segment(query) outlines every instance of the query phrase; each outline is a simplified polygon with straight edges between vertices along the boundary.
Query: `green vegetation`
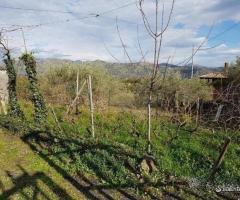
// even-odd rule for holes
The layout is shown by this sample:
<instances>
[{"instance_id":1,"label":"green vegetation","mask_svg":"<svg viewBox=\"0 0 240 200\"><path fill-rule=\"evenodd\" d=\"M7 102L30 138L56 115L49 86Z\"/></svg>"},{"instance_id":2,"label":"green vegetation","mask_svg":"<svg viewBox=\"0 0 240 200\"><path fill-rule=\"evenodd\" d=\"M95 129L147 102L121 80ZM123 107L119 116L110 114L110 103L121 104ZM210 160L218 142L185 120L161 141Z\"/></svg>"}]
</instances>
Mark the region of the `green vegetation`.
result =
<instances>
[{"instance_id":1,"label":"green vegetation","mask_svg":"<svg viewBox=\"0 0 240 200\"><path fill-rule=\"evenodd\" d=\"M12 135L8 132L0 130L0 167L1 165L0 174L0 199L11 199L15 200L32 199L49 199L53 200L58 199L85 199L75 188L71 186L68 182L64 181L63 177L46 162L36 154L22 141L17 137Z\"/></svg>"},{"instance_id":2,"label":"green vegetation","mask_svg":"<svg viewBox=\"0 0 240 200\"><path fill-rule=\"evenodd\" d=\"M4 62L6 66L6 70L8 75L8 87L9 101L9 105L8 109L10 117L11 116L16 116L22 119L24 118L23 113L20 108L18 101L16 89L16 79L17 79L15 70L14 65L14 61L11 57L9 51L7 51L6 56L5 54L6 58L5 60L4 58Z\"/></svg>"},{"instance_id":3,"label":"green vegetation","mask_svg":"<svg viewBox=\"0 0 240 200\"><path fill-rule=\"evenodd\" d=\"M136 168L137 161L145 154L147 125L144 119L140 117L138 112L134 114L127 112L114 112L96 113L96 133L97 141L90 140L90 134L88 131L90 123L90 117L88 112L82 110L81 116L75 119L74 123L62 122L61 124L65 134L63 137L64 139L69 138L78 140L79 145L72 142L68 142L68 146L69 152L67 152L65 147L57 143L48 146L48 151L57 153L61 158L67 162L63 163L54 156L50 156L71 171L84 173L89 172L94 174L93 167L90 162L95 163L97 169L102 170L102 173L113 172L117 174L109 174L105 176L109 179L108 183L113 184L121 184L121 180L125 182L130 181L126 178L132 174L124 168L124 159L131 161ZM200 128L197 133L190 133L186 130L193 128L190 124L189 127L181 129L176 136L177 125L172 124L165 120L154 119L153 124L154 131L153 138L153 153L156 158L157 164L159 168L159 172L162 172L180 177L198 178L200 180L207 180L212 167L217 157L226 137L231 137L233 142L230 147L223 165L217 176L217 183L233 183L237 184L240 180L240 173L239 169L240 163L238 157L239 148L237 142L238 134L233 132L226 132L219 131L217 134L207 129ZM73 161L71 159L71 151L73 152L79 148L84 148L81 146L86 146L82 153L80 149ZM58 108L57 111L59 120L64 116L61 114L62 108ZM115 155L117 151L125 151L126 155L121 154ZM98 149L97 145L106 147L106 149ZM119 170L110 170L114 166ZM70 161L71 165L67 165ZM133 177L129 180L134 180ZM59 153L63 151L63 154Z\"/></svg>"},{"instance_id":4,"label":"green vegetation","mask_svg":"<svg viewBox=\"0 0 240 200\"><path fill-rule=\"evenodd\" d=\"M147 125L142 115L143 112L137 111L128 112L116 110L96 113L95 118L96 140L92 139L89 131L90 121L90 114L85 108L81 108L81 115L70 119L64 117L65 109L62 107L54 107L63 130L63 134L58 131L51 115L48 120L49 124L52 128L51 132L47 133L31 134L35 131L30 129L25 132L24 141L30 145L44 159L52 165L59 167L72 177L80 177L85 176L92 182L102 185L107 188L111 188L115 191L117 196L116 188L124 188L130 194L134 193L132 190L138 191L136 198L143 197L150 198L152 194L163 195L165 189L185 198L190 199L195 196L183 190L178 191L176 181L188 182L192 179L198 179L203 185L197 189L199 195L214 195L209 189L209 194L204 193L204 186L211 172L211 169L217 158L224 141L227 136L231 137L232 141L223 164L217 174L215 182L216 185L227 184L238 184L240 175L239 169L240 163L238 158L239 148L237 141L239 133L229 132L227 133L219 131L217 134L207 129L199 128L198 132L190 133L187 131L192 128L190 124L176 133L177 125L168 122L168 116L162 116L161 119L154 119L153 124L153 154L156 160L156 164L158 171L150 175L144 175L144 184L138 179L137 175L139 172L138 166L142 156L145 155ZM145 184L152 189L145 194ZM170 187L162 187L162 185L171 181ZM33 112L29 106L25 112Z\"/></svg>"},{"instance_id":5,"label":"green vegetation","mask_svg":"<svg viewBox=\"0 0 240 200\"><path fill-rule=\"evenodd\" d=\"M168 70L165 76L159 75L153 91L152 141L152 154L157 170L150 173L141 166L146 154L148 125L146 119L147 113L145 109L147 96L147 77L122 79L110 76L106 71L94 69L89 67L79 69L75 66L67 64L57 68L53 68L38 77L35 70L36 64L32 55L23 55L27 69L28 77L34 88L30 87L31 96L37 93L37 98L33 105L28 101L27 80L24 76L18 77L17 84L18 94L21 100L20 104L26 117L25 121L19 121L8 116L1 116L0 125L20 136L22 140L44 160L62 175L66 181L78 188L87 198L109 196L113 199L130 196L134 199L150 199L174 197L188 199L211 198L213 199L219 195L215 191L217 185L228 184L236 185L240 182L239 137L239 131L234 131L200 119L196 124L196 114L192 108L196 105L197 100L208 101L212 99L209 85L197 79L182 79L179 73ZM66 114L68 106L75 97L76 91L76 70L80 71L80 84L84 81L87 74L91 74L93 78L93 89L95 109L94 115L96 138L91 138L90 123L90 113L88 107L87 89L83 91L78 103L79 113ZM216 174L212 188L208 188L207 184L215 162L216 162L227 136L231 138L231 142L222 164ZM40 116L36 119L44 120L44 126L49 129L35 129L36 117L37 112ZM195 188L189 188L189 183L197 178L199 185ZM43 96L47 105L51 104L56 113L56 118L52 115L50 107L44 105ZM37 108L42 109L39 114Z\"/></svg>"},{"instance_id":6,"label":"green vegetation","mask_svg":"<svg viewBox=\"0 0 240 200\"><path fill-rule=\"evenodd\" d=\"M46 109L43 97L40 92L39 89L37 77L36 67L36 63L35 59L32 54L28 54L26 53L22 55L21 59L26 67L26 71L29 82L29 89L31 93L31 99L34 105L35 112L34 115L35 122L39 125L44 125L45 122L46 124Z\"/></svg>"},{"instance_id":7,"label":"green vegetation","mask_svg":"<svg viewBox=\"0 0 240 200\"><path fill-rule=\"evenodd\" d=\"M133 64L125 63L111 63L100 60L92 61L75 61L64 59L65 60L59 59L38 59L38 68L37 70L39 74L43 74L49 71L50 68L54 69L57 68L61 68L64 66L70 66L76 68L91 68L100 71L104 71L114 77L123 78L134 78L145 77L149 75L152 71L152 67L151 63L137 63ZM179 73L182 77L187 78L191 77L191 64L184 66L180 66L168 64L167 69ZM194 74L199 75L205 74L211 72L221 71L221 68L210 68L198 65L194 66ZM162 63L160 67L161 73L165 73L166 63Z\"/></svg>"},{"instance_id":8,"label":"green vegetation","mask_svg":"<svg viewBox=\"0 0 240 200\"><path fill-rule=\"evenodd\" d=\"M239 84L240 76L240 57L237 57L236 62L232 64L229 70L229 75L231 80L235 82L236 85Z\"/></svg>"}]
</instances>

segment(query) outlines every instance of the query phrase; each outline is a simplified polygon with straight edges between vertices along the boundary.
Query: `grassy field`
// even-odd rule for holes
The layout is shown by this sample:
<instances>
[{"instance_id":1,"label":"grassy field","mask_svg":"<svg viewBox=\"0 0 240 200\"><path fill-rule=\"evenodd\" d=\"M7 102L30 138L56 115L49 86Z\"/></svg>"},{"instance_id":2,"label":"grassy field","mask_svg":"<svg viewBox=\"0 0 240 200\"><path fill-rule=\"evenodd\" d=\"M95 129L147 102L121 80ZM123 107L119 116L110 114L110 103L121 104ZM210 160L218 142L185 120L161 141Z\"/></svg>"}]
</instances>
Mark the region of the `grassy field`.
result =
<instances>
[{"instance_id":1,"label":"grassy field","mask_svg":"<svg viewBox=\"0 0 240 200\"><path fill-rule=\"evenodd\" d=\"M85 199L83 195L66 181L64 179L61 174L60 174L38 155L31 150L20 138L12 135L8 132L0 130L0 193L0 199L14 199L18 200L25 199Z\"/></svg>"},{"instance_id":2,"label":"grassy field","mask_svg":"<svg viewBox=\"0 0 240 200\"><path fill-rule=\"evenodd\" d=\"M214 132L210 128L208 129L200 126L195 132L189 132L189 130L194 129L194 124L189 123L187 126L182 128L177 132L177 125L169 122L166 117L153 119L153 129L152 138L153 154L156 159L160 171L171 175L192 178L197 178L200 180L207 180L213 166L219 155L224 142L227 137L231 138L231 142L223 163L216 177L216 183L221 184L226 183L236 184L240 182L240 161L238 157L240 149L238 141L240 133L229 131L226 132L218 130ZM130 160L134 165L139 158L145 154L147 143L146 138L147 128L147 124L141 111L137 112L115 111L109 111L96 113L96 132L97 142L105 144L110 146L115 144L120 146L124 149L131 151L135 154L135 159ZM84 141L88 137L87 143L92 142L89 129L90 119L89 114L83 110L81 115L75 118L73 123L69 123L64 121L61 108L56 110L59 118L62 122L61 125L64 133L64 137ZM81 165L79 169L83 167L85 171L88 166L85 162L85 154L77 159ZM86 156L91 159L95 159L97 153L90 150L86 152ZM100 152L107 157L111 159L111 155L106 155L110 152L106 148L106 152ZM126 174L123 173L122 177L125 181ZM122 166L120 162L118 166ZM73 145L73 148L78 148Z\"/></svg>"},{"instance_id":3,"label":"grassy field","mask_svg":"<svg viewBox=\"0 0 240 200\"><path fill-rule=\"evenodd\" d=\"M18 138L1 133L2 137L0 146L1 152L5 152L0 160L9 156L9 164L5 164L1 177L3 184L7 189L14 188L14 182L5 172L12 168L14 173L20 173L13 176L20 176L26 172L30 178L37 173L47 175L47 179L41 178L38 188L50 188L53 192L48 194L54 199L56 194L73 195L72 188L77 188L87 199L162 199L166 198L179 199L225 199L229 194L215 193L216 187L224 184L237 185L240 181L239 138L239 132L223 132L219 130L214 132L209 128L200 127L194 132L188 132L195 127L191 122L177 131L177 125L169 122L169 116L163 116L159 118L154 118L153 122L152 145L152 152L158 170L150 175L145 173L139 180L139 164L146 151L147 142L146 140L147 126L143 110L138 111L111 109L95 113L95 119L96 139L91 138L90 125L90 115L86 108L81 108L81 114L66 116L64 107L54 107L62 130L58 129L51 112L48 119L50 129L48 133L39 133L29 130L22 135L23 144ZM212 168L218 157L224 141L228 136L232 139L223 163L217 173L212 186L206 186ZM29 195L34 195L34 189L30 186L25 186L13 195L24 197L25 193ZM31 107L24 103L25 112L31 125ZM13 149L5 147L12 141L16 141L16 145L10 145ZM237 200L239 194L230 194L231 198ZM199 185L190 188L192 182ZM9 138L9 143L3 142ZM70 189L64 190L69 185ZM52 185L57 188L55 191ZM50 175L50 181L47 180ZM18 130L17 126L14 130Z\"/></svg>"}]
</instances>

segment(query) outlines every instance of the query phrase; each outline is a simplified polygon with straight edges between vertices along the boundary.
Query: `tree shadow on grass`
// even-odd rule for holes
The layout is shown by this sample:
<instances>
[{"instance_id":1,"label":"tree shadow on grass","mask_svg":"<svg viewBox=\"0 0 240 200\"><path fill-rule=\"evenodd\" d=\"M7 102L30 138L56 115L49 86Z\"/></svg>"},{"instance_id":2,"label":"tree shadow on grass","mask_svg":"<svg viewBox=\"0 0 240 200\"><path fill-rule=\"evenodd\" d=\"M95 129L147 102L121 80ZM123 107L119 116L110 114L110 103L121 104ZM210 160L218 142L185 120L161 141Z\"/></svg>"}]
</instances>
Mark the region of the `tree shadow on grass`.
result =
<instances>
[{"instance_id":1,"label":"tree shadow on grass","mask_svg":"<svg viewBox=\"0 0 240 200\"><path fill-rule=\"evenodd\" d=\"M134 192L123 191L117 188L127 189L127 188L131 189L132 185L125 184L121 186L117 185L109 185L108 183L100 184L99 180L91 179L91 180L82 174L78 174L77 176L72 176L67 170L60 166L49 157L54 156L58 161L63 162L61 155L66 153L72 160L70 161L74 162L76 158L75 159L75 154L81 154L90 149L104 149L115 154L120 153L115 148L110 145L100 144L101 145L87 144L80 141L64 139L57 137L53 137L49 135L46 137L33 133L29 135L22 138L23 141L28 144L33 151L37 152L39 156L40 156L52 166L59 173L79 191L86 196L86 198L95 200L104 199L115 200L117 195L117 199L128 199L135 200L139 199ZM65 151L55 153L51 153L45 154L43 150L47 150L51 146L55 144L53 143L60 145ZM103 175L97 165L94 166L94 163L88 163L92 164L92 168L100 178L106 181L107 176ZM69 147L74 144L79 148L73 150ZM118 155L122 155L123 151Z\"/></svg>"},{"instance_id":2,"label":"tree shadow on grass","mask_svg":"<svg viewBox=\"0 0 240 200\"><path fill-rule=\"evenodd\" d=\"M97 200L104 199L110 200L117 199L135 200L142 199L142 194L147 194L152 199L185 199L182 194L182 191L187 195L197 199L206 199L203 193L195 193L191 190L185 190L189 186L183 184L181 190L178 186L182 184L182 183L167 183L158 182L147 186L153 187L161 192L163 196L159 196L153 193L146 191L146 183L140 183L136 178L136 167L128 163L128 158L138 160L139 158L137 155L127 149L123 146L116 144L109 144L98 141L96 142L81 140L60 138L49 134L37 134L33 133L21 139L26 143L46 161L72 185L89 199ZM79 172L76 176L71 175L61 163L67 162L62 158L66 155L69 160L67 164L69 166L74 165L77 161L77 159L83 159L81 160L97 177L90 178ZM121 163L124 165L123 175L118 176L117 171L122 168L118 168ZM130 177L129 181L125 176L126 181L124 180L118 182L124 174L124 170ZM57 150L52 149L53 146L57 146ZM168 185L171 189L171 192L167 189ZM136 189L141 192L137 194ZM173 186L176 184L177 187Z\"/></svg>"},{"instance_id":3,"label":"tree shadow on grass","mask_svg":"<svg viewBox=\"0 0 240 200\"><path fill-rule=\"evenodd\" d=\"M41 196L48 200L54 199L48 195L47 192L42 189L43 188L39 186L39 181L40 181L53 193L56 198L61 199L72 200L72 198L66 191L53 181L50 177L45 174L41 172L36 172L36 173L32 175L27 172L24 168L19 165L18 167L21 171L21 175L17 176L12 175L11 172L7 171L6 172L7 175L11 180L14 185L13 187L9 189L5 189L3 184L1 182L1 187L3 191L2 195L0 195L0 199L8 199L17 194L21 195L24 199L29 200L34 200L38 198L38 196ZM27 191L23 190L27 188L31 188L31 192L25 192Z\"/></svg>"}]
</instances>

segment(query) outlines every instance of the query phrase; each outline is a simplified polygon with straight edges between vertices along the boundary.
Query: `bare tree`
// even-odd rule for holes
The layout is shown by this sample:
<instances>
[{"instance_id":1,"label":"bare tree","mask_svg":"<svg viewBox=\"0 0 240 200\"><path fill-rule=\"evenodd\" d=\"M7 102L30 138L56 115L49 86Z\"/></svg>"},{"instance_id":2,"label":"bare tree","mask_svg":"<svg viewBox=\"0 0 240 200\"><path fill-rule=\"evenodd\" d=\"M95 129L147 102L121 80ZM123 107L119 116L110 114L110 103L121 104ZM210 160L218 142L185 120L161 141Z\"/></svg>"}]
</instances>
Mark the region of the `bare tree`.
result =
<instances>
[{"instance_id":1,"label":"bare tree","mask_svg":"<svg viewBox=\"0 0 240 200\"><path fill-rule=\"evenodd\" d=\"M171 5L170 11L168 15L166 23L164 23L165 13L165 4L163 3L161 14L160 27L159 24L159 13L160 15L159 6L159 0L155 0L155 16L154 18L155 22L153 27L151 27L150 22L151 19L148 18L144 10L144 0L138 0L137 3L138 8L141 14L143 22L143 24L149 36L153 39L154 43L154 51L152 65L152 71L150 75L150 78L148 92L148 100L147 104L148 118L148 142L147 151L150 155L151 153L151 130L152 132L151 123L152 125L151 118L152 113L151 110L153 92L157 78L159 77L158 74L160 65L160 58L162 47L164 33L166 32L169 26L171 21L175 3L175 0L172 0ZM134 64L128 52L125 44L120 32L118 24L118 20L116 17L116 26L119 39L120 39L121 45L128 59L131 64ZM139 39L139 31L137 27L138 38L137 36L138 42L138 52L139 50L141 56L140 61L145 61L145 57L148 52L144 53L142 48L141 46L141 42ZM115 60L120 61L106 48L106 44L105 47L108 52ZM169 63L169 58L168 61Z\"/></svg>"},{"instance_id":2,"label":"bare tree","mask_svg":"<svg viewBox=\"0 0 240 200\"><path fill-rule=\"evenodd\" d=\"M164 3L163 5L161 13L161 24L159 28L159 0L155 0L155 23L154 27L151 27L149 19L146 14L144 10L144 0L139 0L138 3L138 7L142 17L143 23L144 21L144 26L147 32L154 42L154 53L153 58L152 73L150 78L148 96L148 101L147 105L148 109L148 146L147 150L150 155L151 153L151 108L153 91L157 77L159 70L160 57L162 46L163 38L164 34L168 28L171 20L174 8L175 2L175 0L172 0L171 7L166 24L164 24L165 7Z\"/></svg>"},{"instance_id":3,"label":"bare tree","mask_svg":"<svg viewBox=\"0 0 240 200\"><path fill-rule=\"evenodd\" d=\"M120 33L119 27L118 24L118 20L116 17L116 25L118 36L121 42L122 47L124 51L124 52L126 55L130 63L133 63L131 58L127 50L126 45L125 43L124 45L124 42Z\"/></svg>"},{"instance_id":4,"label":"bare tree","mask_svg":"<svg viewBox=\"0 0 240 200\"><path fill-rule=\"evenodd\" d=\"M192 49L191 56L189 56L182 61L176 64L179 66L180 65L186 65L190 62L192 61L192 64L193 64L194 60L193 60L195 56L196 56L199 51L205 51L216 48L216 47L220 46L219 44L211 47L205 48L202 47L207 43L210 36L212 32L214 25L214 23L210 28L206 36L203 40L197 47L193 46ZM192 71L194 67L193 65L192 65Z\"/></svg>"}]
</instances>

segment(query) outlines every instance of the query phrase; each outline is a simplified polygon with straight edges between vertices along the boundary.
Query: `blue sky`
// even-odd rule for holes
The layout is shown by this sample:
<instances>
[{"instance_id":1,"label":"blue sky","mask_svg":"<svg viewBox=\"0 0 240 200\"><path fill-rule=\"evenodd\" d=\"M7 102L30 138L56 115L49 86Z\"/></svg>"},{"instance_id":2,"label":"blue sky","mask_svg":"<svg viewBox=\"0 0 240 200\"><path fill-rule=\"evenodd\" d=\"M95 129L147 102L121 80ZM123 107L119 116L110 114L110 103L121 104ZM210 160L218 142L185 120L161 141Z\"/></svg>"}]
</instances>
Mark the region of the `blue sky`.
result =
<instances>
[{"instance_id":1,"label":"blue sky","mask_svg":"<svg viewBox=\"0 0 240 200\"><path fill-rule=\"evenodd\" d=\"M25 37L28 50L34 52L37 57L44 58L48 57L55 58L78 60L94 60L99 59L109 61L115 61L109 53L109 51L122 62L127 62L127 58L122 49L116 29L116 17L118 17L118 25L123 39L132 60L137 61L141 58L138 47L138 37L140 41L143 51L147 53L147 60L151 62L153 51L153 42L151 37L149 37L143 25L140 13L135 4L130 5L118 10L106 13L96 18L91 16L131 3L129 0L43 0L39 1L33 0L0 0L0 27L3 28L12 29L14 25L29 25L46 24L41 26L33 28L24 28ZM212 25L213 29L209 38L202 48L208 48L213 46L217 46L216 48L204 51L200 51L194 58L195 62L198 64L214 67L222 66L224 62L233 62L240 53L240 0L176 0L173 17L168 30L164 36L162 53L160 58L161 62L165 62L169 56L172 56L171 62L176 64L180 62L191 55L192 47L197 46L204 40ZM22 36L20 31L17 31L4 34L8 41L9 46L17 57L24 50ZM154 11L153 0L145 0L144 9L151 22L149 23L154 23ZM29 9L47 10L62 11L60 12L48 12L26 11L14 9L1 8L2 7L13 7ZM165 4L165 22L170 8L170 0L159 0L160 5ZM137 26L139 30L139 36L137 36Z\"/></svg>"}]
</instances>

